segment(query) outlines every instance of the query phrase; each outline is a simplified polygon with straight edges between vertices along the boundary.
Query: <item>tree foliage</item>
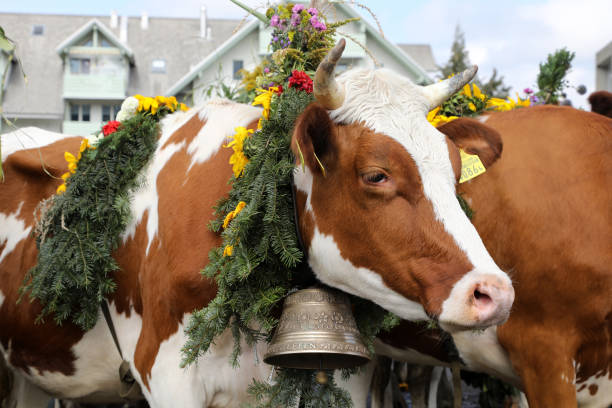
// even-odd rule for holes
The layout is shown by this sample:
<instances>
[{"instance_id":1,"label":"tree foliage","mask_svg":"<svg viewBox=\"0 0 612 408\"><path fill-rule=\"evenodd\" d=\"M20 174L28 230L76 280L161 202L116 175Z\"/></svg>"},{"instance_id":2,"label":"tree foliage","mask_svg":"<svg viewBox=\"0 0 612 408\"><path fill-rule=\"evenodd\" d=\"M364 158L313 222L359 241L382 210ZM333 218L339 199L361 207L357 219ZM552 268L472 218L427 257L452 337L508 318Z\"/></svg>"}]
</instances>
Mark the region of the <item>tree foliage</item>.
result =
<instances>
[{"instance_id":1,"label":"tree foliage","mask_svg":"<svg viewBox=\"0 0 612 408\"><path fill-rule=\"evenodd\" d=\"M26 274L21 290L21 296L28 292L31 299L38 299L44 307L38 319L43 319L45 315L52 314L58 325L69 319L84 330L90 330L97 322L100 303L117 287L112 274L119 269L112 255L120 241L120 234L125 230L130 218L130 191L139 186L138 176L152 156L157 144L158 130L157 118L140 112L133 118L123 122L120 128L112 136L101 140L96 149L87 149L78 163L77 171L66 181L67 189L63 194L54 195L48 203L39 223L37 239L38 253L37 265Z\"/></svg>"},{"instance_id":2,"label":"tree foliage","mask_svg":"<svg viewBox=\"0 0 612 408\"><path fill-rule=\"evenodd\" d=\"M563 89L568 86L568 82L565 78L571 67L571 63L575 56L575 53L570 51L565 48L562 48L547 56L546 62L539 64L540 71L537 77L537 83L539 90L536 95L543 100L543 103L552 104L558 104L560 98L562 94Z\"/></svg>"},{"instance_id":3,"label":"tree foliage","mask_svg":"<svg viewBox=\"0 0 612 408\"><path fill-rule=\"evenodd\" d=\"M451 48L451 54L447 63L439 68L443 79L455 74L463 71L471 65L469 58L469 53L466 48L465 35L458 24L455 30L454 39ZM507 97L511 87L505 85L503 76L498 76L498 71L494 67L492 75L485 83L477 77L473 80L481 89L486 94L491 97L499 98L503 99Z\"/></svg>"}]
</instances>

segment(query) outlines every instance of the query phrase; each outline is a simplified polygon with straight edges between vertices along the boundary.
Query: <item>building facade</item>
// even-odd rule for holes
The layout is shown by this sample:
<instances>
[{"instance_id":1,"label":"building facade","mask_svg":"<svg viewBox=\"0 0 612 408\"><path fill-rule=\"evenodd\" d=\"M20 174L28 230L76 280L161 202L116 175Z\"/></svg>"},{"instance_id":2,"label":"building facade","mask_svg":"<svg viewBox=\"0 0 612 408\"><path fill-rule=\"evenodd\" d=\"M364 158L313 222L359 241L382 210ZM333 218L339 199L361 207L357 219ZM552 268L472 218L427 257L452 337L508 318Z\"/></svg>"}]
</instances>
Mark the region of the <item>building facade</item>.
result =
<instances>
[{"instance_id":1,"label":"building facade","mask_svg":"<svg viewBox=\"0 0 612 408\"><path fill-rule=\"evenodd\" d=\"M603 90L612 92L612 41L596 53L596 78L595 85L596 91Z\"/></svg>"},{"instance_id":2,"label":"building facade","mask_svg":"<svg viewBox=\"0 0 612 408\"><path fill-rule=\"evenodd\" d=\"M148 17L145 13L139 17L118 16L115 12L106 17L96 16L22 14L0 13L0 24L16 45L12 61L9 52L0 51L0 74L6 70L2 102L2 114L17 127L35 126L52 131L78 135L90 134L99 130L103 123L114 118L123 99L130 95L176 95L192 106L210 96L210 84L223 82L231 87L239 84L239 69L252 70L267 54L272 31L256 20L209 19L203 6L198 18L168 18ZM404 50L386 39L368 23L362 20L342 27L339 34L347 37L347 47L338 69L377 65L391 68L422 84L431 83L431 49L428 58L422 46L412 46L415 59L409 55L411 46L403 45ZM360 16L350 5L332 3L326 12L334 21ZM12 126L3 125L0 129L5 132L14 130ZM18 57L21 61L25 78L17 64Z\"/></svg>"}]
</instances>

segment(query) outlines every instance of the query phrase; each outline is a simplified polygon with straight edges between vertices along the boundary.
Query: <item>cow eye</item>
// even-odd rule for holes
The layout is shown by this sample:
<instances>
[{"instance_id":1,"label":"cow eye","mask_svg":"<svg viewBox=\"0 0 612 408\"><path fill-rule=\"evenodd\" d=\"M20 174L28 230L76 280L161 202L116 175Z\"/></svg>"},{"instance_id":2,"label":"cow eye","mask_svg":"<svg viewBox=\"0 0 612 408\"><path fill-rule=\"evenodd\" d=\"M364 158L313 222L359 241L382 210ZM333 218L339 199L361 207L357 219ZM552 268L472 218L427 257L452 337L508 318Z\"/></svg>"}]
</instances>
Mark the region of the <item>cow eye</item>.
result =
<instances>
[{"instance_id":1,"label":"cow eye","mask_svg":"<svg viewBox=\"0 0 612 408\"><path fill-rule=\"evenodd\" d=\"M363 175L362 177L364 181L365 182L369 184L379 184L383 183L388 180L388 176L385 173L378 171L374 172L370 172Z\"/></svg>"}]
</instances>

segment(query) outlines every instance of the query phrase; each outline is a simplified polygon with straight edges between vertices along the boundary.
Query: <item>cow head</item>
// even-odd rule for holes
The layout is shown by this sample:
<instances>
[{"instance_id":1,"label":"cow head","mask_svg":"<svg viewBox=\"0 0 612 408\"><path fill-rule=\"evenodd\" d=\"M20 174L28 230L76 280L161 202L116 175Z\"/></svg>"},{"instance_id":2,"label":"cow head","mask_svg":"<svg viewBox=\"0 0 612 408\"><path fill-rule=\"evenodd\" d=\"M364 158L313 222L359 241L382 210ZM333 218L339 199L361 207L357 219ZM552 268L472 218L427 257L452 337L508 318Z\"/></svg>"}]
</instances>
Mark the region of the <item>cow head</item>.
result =
<instances>
[{"instance_id":1,"label":"cow head","mask_svg":"<svg viewBox=\"0 0 612 408\"><path fill-rule=\"evenodd\" d=\"M294 175L300 231L304 239L309 264L319 279L329 285L370 300L408 320L435 318L448 330L484 327L502 323L507 319L514 297L514 291L509 277L498 268L486 250L479 236L457 202L455 186L460 169L459 153L455 144L427 122L425 114L459 89L473 77L476 67L445 81L425 87L416 86L408 80L388 70L352 70L334 80L333 67L344 49L341 41L320 66L315 77L315 92L318 102L309 106L297 120L291 144L298 163Z\"/></svg>"}]
</instances>

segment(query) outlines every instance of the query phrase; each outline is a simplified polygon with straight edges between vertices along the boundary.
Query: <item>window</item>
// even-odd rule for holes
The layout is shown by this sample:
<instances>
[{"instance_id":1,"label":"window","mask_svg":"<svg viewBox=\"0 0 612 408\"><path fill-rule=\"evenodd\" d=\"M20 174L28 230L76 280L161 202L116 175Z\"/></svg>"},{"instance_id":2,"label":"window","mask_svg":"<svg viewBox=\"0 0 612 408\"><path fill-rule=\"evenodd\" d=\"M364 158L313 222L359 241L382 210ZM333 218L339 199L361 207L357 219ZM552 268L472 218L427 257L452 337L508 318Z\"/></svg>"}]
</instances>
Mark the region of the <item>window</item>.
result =
<instances>
[{"instance_id":1,"label":"window","mask_svg":"<svg viewBox=\"0 0 612 408\"><path fill-rule=\"evenodd\" d=\"M166 71L166 61L163 59L155 59L152 61L151 68L151 72L156 73L165 73Z\"/></svg>"},{"instance_id":2,"label":"window","mask_svg":"<svg viewBox=\"0 0 612 408\"><path fill-rule=\"evenodd\" d=\"M116 120L116 117L119 112L121 109L121 105L113 105L113 117L112 115L113 120Z\"/></svg>"},{"instance_id":3,"label":"window","mask_svg":"<svg viewBox=\"0 0 612 408\"><path fill-rule=\"evenodd\" d=\"M102 120L103 122L107 122L111 120L111 106L109 105L102 105Z\"/></svg>"},{"instance_id":4,"label":"window","mask_svg":"<svg viewBox=\"0 0 612 408\"><path fill-rule=\"evenodd\" d=\"M82 113L82 121L89 122L90 120L90 110L91 106L87 104L83 104L85 105L81 105Z\"/></svg>"},{"instance_id":5,"label":"window","mask_svg":"<svg viewBox=\"0 0 612 408\"><path fill-rule=\"evenodd\" d=\"M73 121L78 121L79 119L79 110L80 106L75 104L71 104L70 107L70 120Z\"/></svg>"},{"instance_id":6,"label":"window","mask_svg":"<svg viewBox=\"0 0 612 408\"><path fill-rule=\"evenodd\" d=\"M243 60L234 60L233 63L233 79L241 79L241 74L239 71L243 69Z\"/></svg>"},{"instance_id":7,"label":"window","mask_svg":"<svg viewBox=\"0 0 612 408\"><path fill-rule=\"evenodd\" d=\"M33 25L32 30L32 35L38 36L42 36L44 33L44 25Z\"/></svg>"},{"instance_id":8,"label":"window","mask_svg":"<svg viewBox=\"0 0 612 408\"><path fill-rule=\"evenodd\" d=\"M78 58L70 58L70 72L73 74L89 74L90 72L90 59Z\"/></svg>"},{"instance_id":9,"label":"window","mask_svg":"<svg viewBox=\"0 0 612 408\"><path fill-rule=\"evenodd\" d=\"M111 43L105 38L102 38L100 44L101 47L112 47Z\"/></svg>"},{"instance_id":10,"label":"window","mask_svg":"<svg viewBox=\"0 0 612 408\"><path fill-rule=\"evenodd\" d=\"M78 104L70 103L70 121L82 121L89 122L91 119L91 105L87 104Z\"/></svg>"}]
</instances>

